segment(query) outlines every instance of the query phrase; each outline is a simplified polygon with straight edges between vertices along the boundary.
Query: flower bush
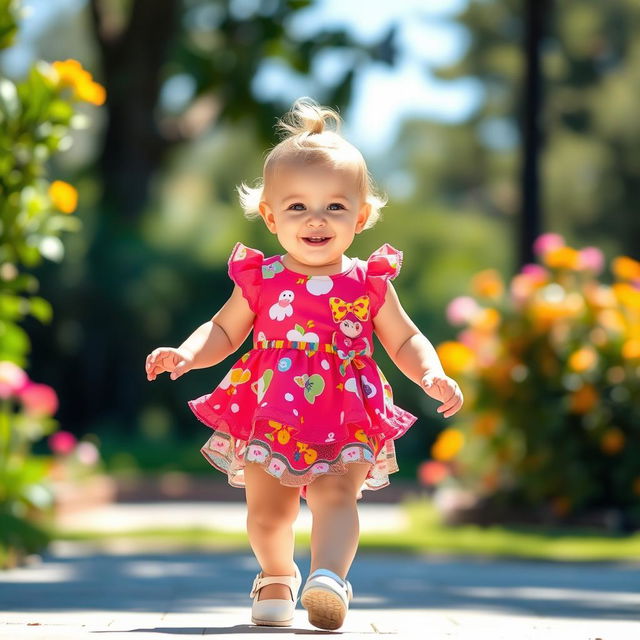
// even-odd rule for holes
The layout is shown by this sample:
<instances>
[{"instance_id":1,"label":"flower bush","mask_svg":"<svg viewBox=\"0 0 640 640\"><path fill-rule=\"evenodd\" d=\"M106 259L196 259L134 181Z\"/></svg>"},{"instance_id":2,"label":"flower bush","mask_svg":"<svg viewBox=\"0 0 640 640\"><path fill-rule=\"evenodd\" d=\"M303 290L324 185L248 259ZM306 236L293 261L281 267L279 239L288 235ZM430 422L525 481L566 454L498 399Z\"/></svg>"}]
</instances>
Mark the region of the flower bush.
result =
<instances>
[{"instance_id":1,"label":"flower bush","mask_svg":"<svg viewBox=\"0 0 640 640\"><path fill-rule=\"evenodd\" d=\"M57 395L51 387L31 381L25 371L31 341L19 322L30 315L47 324L52 316L51 304L38 294L39 283L35 276L24 270L36 266L44 259L59 261L64 257L63 233L80 229L80 220L71 215L77 209L78 195L75 187L63 180L47 180L48 161L53 156L71 146L70 131L87 126L87 117L76 113L75 102L86 102L99 106L105 99L105 91L76 60L49 62L37 61L22 82L15 83L7 78L0 78L0 568L18 564L26 553L39 550L47 544L50 535L42 524L53 500L48 474L51 461L31 455L31 445L43 436L52 434L58 427L52 416L58 407ZM21 5L17 0L0 0L0 50L14 45Z\"/></svg>"},{"instance_id":2,"label":"flower bush","mask_svg":"<svg viewBox=\"0 0 640 640\"><path fill-rule=\"evenodd\" d=\"M628 256L616 257L611 264L613 282L607 285L599 280L604 264L603 254L594 246L579 250L569 247L558 233L539 236L534 248L540 264L528 264L506 285L495 270L489 269L475 275L471 283L472 295L457 297L447 307L448 322L460 328L457 339L436 346L446 372L459 381L466 400L453 425L440 433L432 448L430 459L418 470L422 483L432 486L443 484L474 492L477 497L503 506L542 507L559 518L601 507L618 508L640 527L640 263Z\"/></svg>"}]
</instances>

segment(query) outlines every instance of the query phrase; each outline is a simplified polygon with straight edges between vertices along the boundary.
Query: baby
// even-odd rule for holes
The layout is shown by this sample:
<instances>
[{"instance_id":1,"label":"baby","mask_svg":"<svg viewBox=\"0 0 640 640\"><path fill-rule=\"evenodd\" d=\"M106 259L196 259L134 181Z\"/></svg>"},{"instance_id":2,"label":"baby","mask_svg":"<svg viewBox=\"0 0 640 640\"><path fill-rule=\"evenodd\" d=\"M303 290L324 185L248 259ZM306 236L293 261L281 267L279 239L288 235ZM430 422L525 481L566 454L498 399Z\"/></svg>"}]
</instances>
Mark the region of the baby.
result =
<instances>
[{"instance_id":1,"label":"baby","mask_svg":"<svg viewBox=\"0 0 640 640\"><path fill-rule=\"evenodd\" d=\"M386 243L364 260L345 255L357 234L374 226L387 200L378 195L361 153L340 135L340 115L308 98L301 98L279 124L284 137L267 156L262 178L256 187L239 186L240 200L247 217L262 219L285 253L267 257L260 251L237 242L229 258L228 273L235 286L225 305L178 347L158 347L145 360L148 381L167 371L173 381L192 369L211 367L238 350L253 329L253 347L238 359L214 391L187 403L197 418L213 430L201 451L212 466L227 474L229 484L246 489L248 539L261 569L251 589L253 624L273 626L291 626L302 578L294 559L294 525L303 496L312 512L311 567L300 598L313 626L331 631L343 625L354 590L346 577L357 551L359 532L357 503L363 489L377 490L389 484L388 475L398 470L393 442L407 432L417 417L394 404L391 386L372 357L374 332L399 370L441 404L437 411L448 418L459 410L464 400L458 384L446 375L433 346L403 310L391 281L400 271L403 253Z\"/></svg>"}]
</instances>

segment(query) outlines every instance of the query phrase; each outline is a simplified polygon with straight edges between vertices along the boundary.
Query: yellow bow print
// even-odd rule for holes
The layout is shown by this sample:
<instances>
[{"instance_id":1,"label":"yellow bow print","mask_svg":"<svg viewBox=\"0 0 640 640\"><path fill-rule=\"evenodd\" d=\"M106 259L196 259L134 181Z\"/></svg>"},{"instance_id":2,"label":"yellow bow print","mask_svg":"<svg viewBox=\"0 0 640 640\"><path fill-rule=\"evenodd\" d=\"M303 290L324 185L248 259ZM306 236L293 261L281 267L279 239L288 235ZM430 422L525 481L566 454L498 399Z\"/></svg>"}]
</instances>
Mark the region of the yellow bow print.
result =
<instances>
[{"instance_id":1,"label":"yellow bow print","mask_svg":"<svg viewBox=\"0 0 640 640\"><path fill-rule=\"evenodd\" d=\"M347 313L351 312L359 319L365 321L368 319L369 311L369 300L368 296L361 296L352 303L347 302L337 297L331 297L329 301L331 308L334 321L339 322L344 318Z\"/></svg>"}]
</instances>

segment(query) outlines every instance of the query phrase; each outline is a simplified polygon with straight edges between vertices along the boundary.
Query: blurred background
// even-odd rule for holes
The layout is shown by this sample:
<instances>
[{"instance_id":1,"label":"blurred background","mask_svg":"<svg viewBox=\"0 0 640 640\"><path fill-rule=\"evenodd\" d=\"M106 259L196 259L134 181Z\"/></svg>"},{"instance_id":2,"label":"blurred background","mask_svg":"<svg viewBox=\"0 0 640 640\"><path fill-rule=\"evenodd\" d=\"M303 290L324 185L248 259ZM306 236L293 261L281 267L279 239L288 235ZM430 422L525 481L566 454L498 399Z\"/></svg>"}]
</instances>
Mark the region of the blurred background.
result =
<instances>
[{"instance_id":1,"label":"blurred background","mask_svg":"<svg viewBox=\"0 0 640 640\"><path fill-rule=\"evenodd\" d=\"M356 237L351 253L365 258L385 241L403 250L405 259L396 287L407 312L438 349L449 375L460 378L466 400L463 411L447 421L434 412L438 404L406 379L377 344L378 361L394 389L396 403L420 417L416 425L396 445L401 470L390 480L416 484L439 496L442 509L492 505L497 520L549 518L554 522L582 517L624 531L640 527L639 230L637 178L639 174L640 7L632 0L553 2L456 0L380 2L324 0L4 0L0 1L2 151L1 324L4 472L7 513L20 517L47 504L47 482L102 476L125 478L170 472L174 490L187 474L209 484L227 482L198 452L211 431L196 421L185 403L215 388L232 361L171 381L166 375L149 384L144 371L145 356L158 345L176 346L218 310L232 290L225 264L236 240L271 254L281 250L261 223L244 220L234 187L260 177L266 149L276 143L274 122L303 94L341 111L345 136L363 151L373 176L390 200L377 227ZM47 460L36 469L25 462Z\"/></svg>"}]
</instances>

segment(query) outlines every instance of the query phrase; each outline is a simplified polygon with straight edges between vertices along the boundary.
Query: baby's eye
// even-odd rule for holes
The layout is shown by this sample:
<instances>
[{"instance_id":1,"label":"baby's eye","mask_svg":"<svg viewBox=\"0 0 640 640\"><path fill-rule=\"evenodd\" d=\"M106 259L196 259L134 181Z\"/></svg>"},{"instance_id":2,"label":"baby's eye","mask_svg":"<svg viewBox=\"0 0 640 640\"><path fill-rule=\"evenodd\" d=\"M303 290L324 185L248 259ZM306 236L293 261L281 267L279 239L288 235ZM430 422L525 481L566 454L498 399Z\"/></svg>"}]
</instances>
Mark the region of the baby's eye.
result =
<instances>
[{"instance_id":1,"label":"baby's eye","mask_svg":"<svg viewBox=\"0 0 640 640\"><path fill-rule=\"evenodd\" d=\"M287 208L290 209L291 209L295 207L300 207L304 208L304 205L301 203L294 203ZM300 209L294 209L297 210L302 210Z\"/></svg>"},{"instance_id":2,"label":"baby's eye","mask_svg":"<svg viewBox=\"0 0 640 640\"><path fill-rule=\"evenodd\" d=\"M331 203L329 206L329 208L336 206L337 207L340 209L344 209L345 207L340 203Z\"/></svg>"}]
</instances>

